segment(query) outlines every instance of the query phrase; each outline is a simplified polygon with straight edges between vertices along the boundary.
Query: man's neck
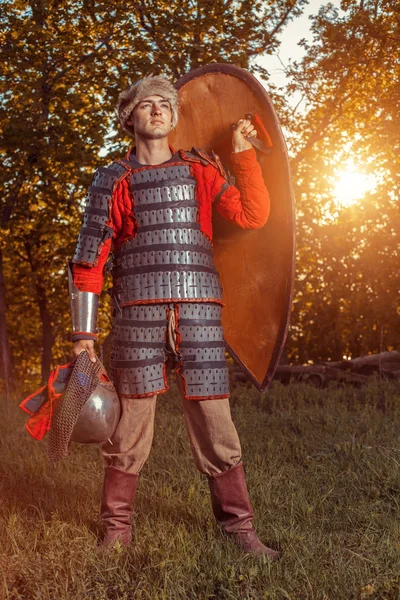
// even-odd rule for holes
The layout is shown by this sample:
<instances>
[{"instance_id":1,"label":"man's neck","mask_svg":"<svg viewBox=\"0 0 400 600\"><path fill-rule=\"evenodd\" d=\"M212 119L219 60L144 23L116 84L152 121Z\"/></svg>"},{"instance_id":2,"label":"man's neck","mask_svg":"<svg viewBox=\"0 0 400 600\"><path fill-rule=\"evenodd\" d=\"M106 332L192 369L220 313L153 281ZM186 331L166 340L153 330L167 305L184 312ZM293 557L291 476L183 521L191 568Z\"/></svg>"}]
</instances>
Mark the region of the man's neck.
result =
<instances>
[{"instance_id":1,"label":"man's neck","mask_svg":"<svg viewBox=\"0 0 400 600\"><path fill-rule=\"evenodd\" d=\"M168 139L167 137L160 139L148 139L137 136L136 141L136 158L139 163L146 165L157 165L167 161L171 158L172 154L168 144Z\"/></svg>"}]
</instances>

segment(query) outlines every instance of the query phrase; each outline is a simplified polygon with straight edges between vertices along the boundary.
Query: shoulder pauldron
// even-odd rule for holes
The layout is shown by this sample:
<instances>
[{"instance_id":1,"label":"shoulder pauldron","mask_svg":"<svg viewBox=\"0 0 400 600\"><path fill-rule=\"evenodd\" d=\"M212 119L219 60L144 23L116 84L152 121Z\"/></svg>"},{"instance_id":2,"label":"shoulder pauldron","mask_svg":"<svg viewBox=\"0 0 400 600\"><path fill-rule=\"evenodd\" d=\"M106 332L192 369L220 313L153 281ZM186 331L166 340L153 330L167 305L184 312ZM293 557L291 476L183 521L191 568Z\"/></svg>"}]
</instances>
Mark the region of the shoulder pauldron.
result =
<instances>
[{"instance_id":1,"label":"shoulder pauldron","mask_svg":"<svg viewBox=\"0 0 400 600\"><path fill-rule=\"evenodd\" d=\"M73 262L90 266L94 266L101 251L102 246L106 240L113 236L113 229L109 226L110 220L110 211L111 201L114 189L117 184L128 175L130 171L129 167L120 161L116 161L109 166L97 169L94 175L91 186L88 188L83 223L79 235Z\"/></svg>"},{"instance_id":2,"label":"shoulder pauldron","mask_svg":"<svg viewBox=\"0 0 400 600\"><path fill-rule=\"evenodd\" d=\"M205 166L209 164L215 167L226 180L228 181L230 177L228 170L224 166L221 161L218 155L213 151L212 151L211 155L207 153L203 150L193 147L190 152L182 151L182 157L189 161L194 162L199 162Z\"/></svg>"}]
</instances>

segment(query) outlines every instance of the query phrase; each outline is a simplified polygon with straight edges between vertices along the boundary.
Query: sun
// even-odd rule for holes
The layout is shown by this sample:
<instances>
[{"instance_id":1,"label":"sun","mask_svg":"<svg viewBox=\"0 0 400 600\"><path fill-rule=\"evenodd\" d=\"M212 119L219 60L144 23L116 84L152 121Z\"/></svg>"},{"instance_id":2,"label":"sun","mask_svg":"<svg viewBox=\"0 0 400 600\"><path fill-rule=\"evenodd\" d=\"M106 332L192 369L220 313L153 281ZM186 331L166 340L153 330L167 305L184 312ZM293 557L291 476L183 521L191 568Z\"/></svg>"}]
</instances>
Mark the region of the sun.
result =
<instances>
[{"instance_id":1,"label":"sun","mask_svg":"<svg viewBox=\"0 0 400 600\"><path fill-rule=\"evenodd\" d=\"M373 191L376 186L376 178L372 175L360 172L354 165L348 164L347 168L343 170L337 170L335 174L336 176L334 180L333 195L338 205L344 207L348 207L356 203L360 200L364 198L367 193Z\"/></svg>"}]
</instances>

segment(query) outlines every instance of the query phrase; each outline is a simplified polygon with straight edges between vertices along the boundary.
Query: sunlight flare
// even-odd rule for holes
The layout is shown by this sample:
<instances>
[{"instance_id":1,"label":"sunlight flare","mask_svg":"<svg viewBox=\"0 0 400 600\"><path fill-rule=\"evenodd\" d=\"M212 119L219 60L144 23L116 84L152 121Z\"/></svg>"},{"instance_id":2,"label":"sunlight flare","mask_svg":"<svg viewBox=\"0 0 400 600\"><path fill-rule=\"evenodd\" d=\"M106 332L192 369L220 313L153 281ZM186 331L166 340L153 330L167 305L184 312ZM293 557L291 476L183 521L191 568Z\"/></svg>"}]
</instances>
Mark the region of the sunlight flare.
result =
<instances>
[{"instance_id":1,"label":"sunlight flare","mask_svg":"<svg viewBox=\"0 0 400 600\"><path fill-rule=\"evenodd\" d=\"M333 194L337 204L343 207L348 207L356 203L360 200L364 198L367 193L374 191L376 184L376 178L372 175L360 172L354 165L348 164L347 168L343 170L337 170L333 188Z\"/></svg>"}]
</instances>

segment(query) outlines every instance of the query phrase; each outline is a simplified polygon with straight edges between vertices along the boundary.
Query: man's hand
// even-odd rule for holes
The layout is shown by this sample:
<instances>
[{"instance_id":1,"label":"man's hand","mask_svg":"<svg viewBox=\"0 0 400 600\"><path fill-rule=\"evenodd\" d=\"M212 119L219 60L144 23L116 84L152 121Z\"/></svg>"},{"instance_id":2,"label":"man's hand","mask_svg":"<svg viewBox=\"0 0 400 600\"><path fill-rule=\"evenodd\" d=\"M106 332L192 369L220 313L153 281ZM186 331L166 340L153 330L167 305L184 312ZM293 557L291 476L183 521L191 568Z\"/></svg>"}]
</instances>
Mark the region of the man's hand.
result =
<instances>
[{"instance_id":1,"label":"man's hand","mask_svg":"<svg viewBox=\"0 0 400 600\"><path fill-rule=\"evenodd\" d=\"M252 124L250 120L245 119L241 119L236 124L232 125L233 132L232 139L232 144L233 152L236 153L244 151L252 148L252 144L244 138L249 137L257 137L257 132Z\"/></svg>"},{"instance_id":2,"label":"man's hand","mask_svg":"<svg viewBox=\"0 0 400 600\"><path fill-rule=\"evenodd\" d=\"M74 353L75 357L79 357L77 356L82 352L86 350L88 352L90 360L93 362L96 362L96 357L94 351L94 341L92 340L80 340L74 344Z\"/></svg>"}]
</instances>

